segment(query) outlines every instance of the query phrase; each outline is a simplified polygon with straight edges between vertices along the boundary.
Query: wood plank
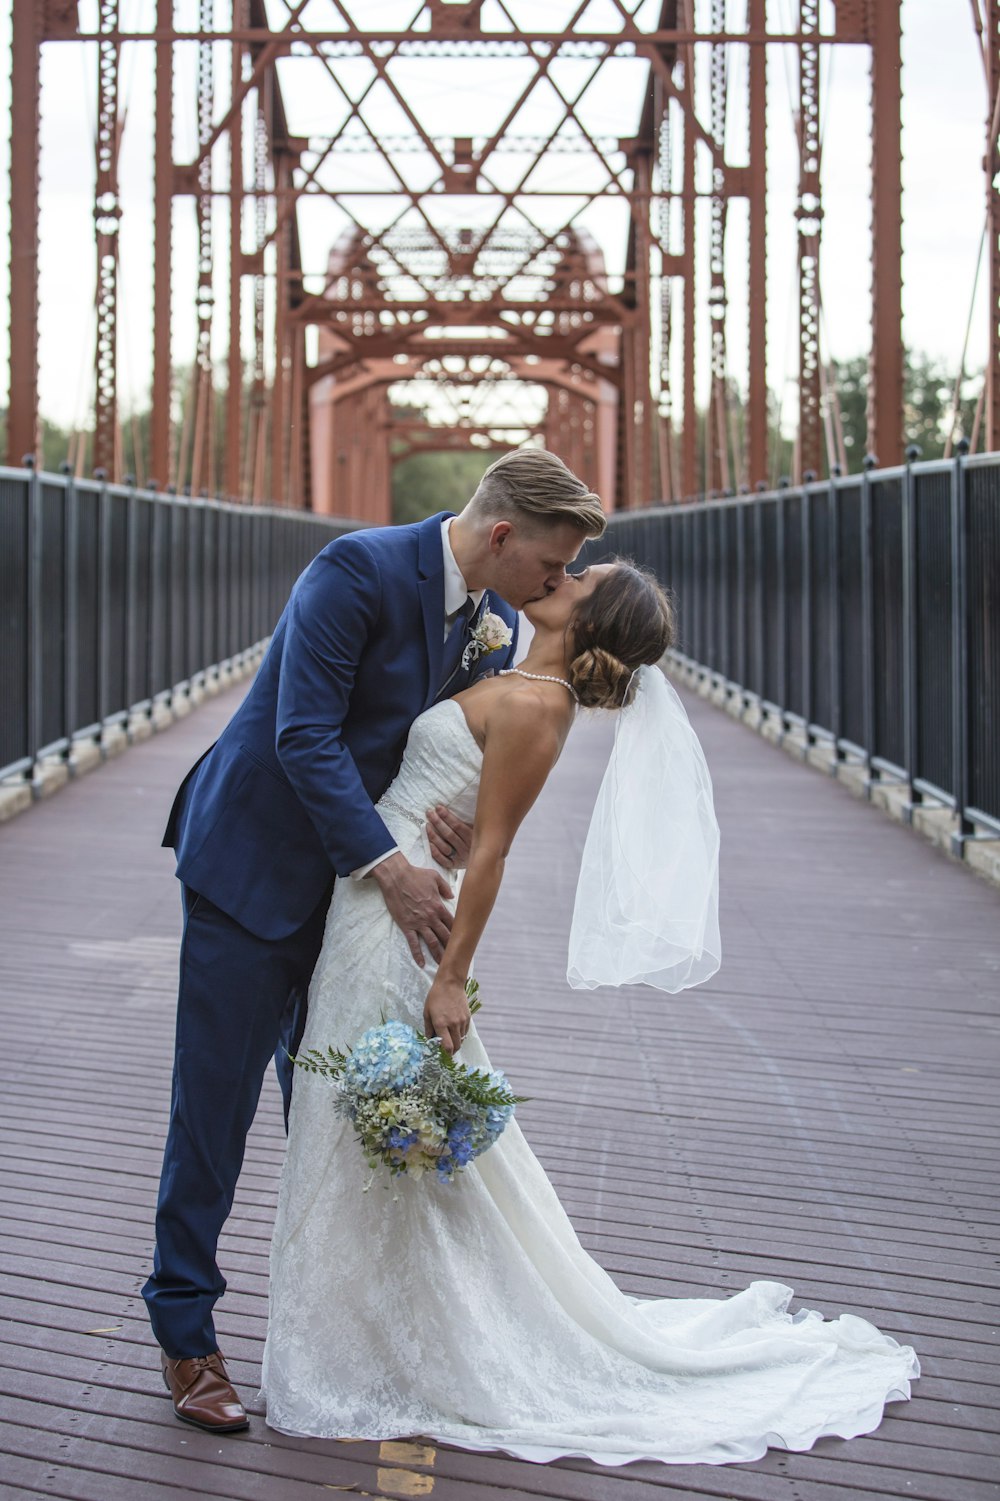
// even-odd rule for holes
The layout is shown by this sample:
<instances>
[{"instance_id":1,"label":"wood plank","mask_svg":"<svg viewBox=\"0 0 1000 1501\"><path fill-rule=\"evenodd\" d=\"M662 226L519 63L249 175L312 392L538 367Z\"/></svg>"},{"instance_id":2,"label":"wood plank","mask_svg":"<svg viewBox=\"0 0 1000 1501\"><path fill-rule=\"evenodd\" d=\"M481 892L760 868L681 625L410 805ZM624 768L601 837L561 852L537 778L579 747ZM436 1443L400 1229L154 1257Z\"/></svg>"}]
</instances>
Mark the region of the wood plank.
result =
<instances>
[{"instance_id":1,"label":"wood plank","mask_svg":"<svg viewBox=\"0 0 1000 1501\"><path fill-rule=\"evenodd\" d=\"M627 1290L640 1295L722 1296L756 1277L790 1282L801 1305L862 1313L916 1345L927 1371L911 1404L896 1404L873 1437L823 1441L803 1456L774 1451L751 1466L696 1467L643 1464L607 1471L578 1460L547 1466L438 1448L433 1496L474 1501L513 1496L589 1501L650 1501L656 1496L808 1501L907 1495L934 1501L995 1501L998 1451L993 1420L1000 1388L996 1348L1000 1196L990 1158L999 1122L995 1036L1000 949L994 892L695 700L689 709L710 758L723 830L724 969L713 983L690 996L567 991L563 971L575 871L611 728L582 723L513 850L497 914L477 966L487 1004L480 1025L492 1054L532 1098L519 1117L586 1244ZM378 1446L290 1440L266 1430L254 1401L266 1315L267 1251L284 1138L273 1083L268 1084L220 1255L231 1282L219 1320L232 1368L254 1411L251 1434L222 1443L182 1428L169 1414L141 1302L167 1109L179 910L169 859L156 843L175 783L235 706L231 695L0 830L0 1210L4 1231L0 1299L0 1480L6 1494L92 1501L172 1501L202 1494L290 1501L341 1482L380 1495Z\"/></svg>"}]
</instances>

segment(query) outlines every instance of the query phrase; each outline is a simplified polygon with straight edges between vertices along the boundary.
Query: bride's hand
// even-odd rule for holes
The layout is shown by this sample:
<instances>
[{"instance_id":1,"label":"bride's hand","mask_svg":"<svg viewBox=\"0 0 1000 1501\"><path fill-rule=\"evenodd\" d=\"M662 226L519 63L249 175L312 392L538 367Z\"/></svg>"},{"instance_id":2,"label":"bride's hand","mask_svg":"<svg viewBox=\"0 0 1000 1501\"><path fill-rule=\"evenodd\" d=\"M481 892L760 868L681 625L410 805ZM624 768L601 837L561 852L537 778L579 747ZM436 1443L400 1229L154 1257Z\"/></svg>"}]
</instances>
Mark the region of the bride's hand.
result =
<instances>
[{"instance_id":1,"label":"bride's hand","mask_svg":"<svg viewBox=\"0 0 1000 1501\"><path fill-rule=\"evenodd\" d=\"M371 873L381 890L389 913L405 935L415 962L423 969L425 961L421 945L425 944L435 962L440 962L450 933L453 917L443 900L453 895L451 888L443 876L428 868L412 865L400 852L396 852L376 866Z\"/></svg>"},{"instance_id":2,"label":"bride's hand","mask_svg":"<svg viewBox=\"0 0 1000 1501\"><path fill-rule=\"evenodd\" d=\"M473 830L471 825L461 820L447 806L439 805L427 811L426 829L432 855L439 865L447 869L463 868L467 865Z\"/></svg>"},{"instance_id":3,"label":"bride's hand","mask_svg":"<svg viewBox=\"0 0 1000 1501\"><path fill-rule=\"evenodd\" d=\"M471 1016L464 983L443 978L439 973L433 982L426 999L424 1011L424 1030L426 1037L438 1037L448 1053L455 1053L461 1045L470 1026Z\"/></svg>"}]
</instances>

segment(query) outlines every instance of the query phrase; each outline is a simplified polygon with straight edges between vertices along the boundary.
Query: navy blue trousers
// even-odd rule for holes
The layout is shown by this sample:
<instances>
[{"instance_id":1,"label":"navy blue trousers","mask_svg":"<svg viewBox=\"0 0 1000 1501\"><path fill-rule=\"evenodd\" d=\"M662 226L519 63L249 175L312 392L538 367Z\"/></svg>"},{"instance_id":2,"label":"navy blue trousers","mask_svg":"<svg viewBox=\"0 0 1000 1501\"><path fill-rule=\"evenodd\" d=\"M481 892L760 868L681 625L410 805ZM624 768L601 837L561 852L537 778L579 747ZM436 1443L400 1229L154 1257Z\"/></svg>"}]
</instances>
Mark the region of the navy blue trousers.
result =
<instances>
[{"instance_id":1,"label":"navy blue trousers","mask_svg":"<svg viewBox=\"0 0 1000 1501\"><path fill-rule=\"evenodd\" d=\"M321 945L329 899L325 897L303 927L282 941L264 940L253 935L202 896L182 886L184 913L171 1110L157 1207L154 1270L143 1291L154 1334L170 1359L206 1355L218 1348L212 1309L227 1287L216 1260L218 1239L231 1207L266 1068L274 1056L284 1099L286 1125L294 1070L284 1051L295 1052L302 1036L310 977Z\"/></svg>"}]
</instances>

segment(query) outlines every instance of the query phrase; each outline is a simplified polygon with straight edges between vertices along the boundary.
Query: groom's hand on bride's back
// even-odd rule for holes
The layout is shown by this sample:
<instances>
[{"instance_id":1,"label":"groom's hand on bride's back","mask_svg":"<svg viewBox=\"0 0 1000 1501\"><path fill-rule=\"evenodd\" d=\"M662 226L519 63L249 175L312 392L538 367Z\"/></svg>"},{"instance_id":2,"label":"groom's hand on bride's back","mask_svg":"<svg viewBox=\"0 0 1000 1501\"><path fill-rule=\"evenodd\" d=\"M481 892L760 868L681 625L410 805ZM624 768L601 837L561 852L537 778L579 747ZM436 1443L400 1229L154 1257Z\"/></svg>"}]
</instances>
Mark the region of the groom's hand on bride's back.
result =
<instances>
[{"instance_id":1,"label":"groom's hand on bride's back","mask_svg":"<svg viewBox=\"0 0 1000 1501\"><path fill-rule=\"evenodd\" d=\"M415 962L421 967L425 966L424 946L436 962L440 962L452 925L452 914L442 899L452 897L452 888L442 875L431 869L412 865L401 853L396 852L377 865L370 874L380 887L389 913L405 935Z\"/></svg>"}]
</instances>

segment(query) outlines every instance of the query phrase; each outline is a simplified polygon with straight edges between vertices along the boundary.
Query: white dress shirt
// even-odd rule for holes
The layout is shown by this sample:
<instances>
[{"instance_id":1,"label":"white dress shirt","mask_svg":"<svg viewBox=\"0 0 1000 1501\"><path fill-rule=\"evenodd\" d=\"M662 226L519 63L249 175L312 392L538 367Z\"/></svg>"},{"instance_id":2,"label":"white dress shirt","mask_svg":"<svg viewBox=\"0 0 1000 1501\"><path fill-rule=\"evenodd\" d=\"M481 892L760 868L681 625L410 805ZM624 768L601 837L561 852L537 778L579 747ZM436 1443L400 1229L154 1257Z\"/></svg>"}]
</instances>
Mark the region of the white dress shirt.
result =
<instances>
[{"instance_id":1,"label":"white dress shirt","mask_svg":"<svg viewBox=\"0 0 1000 1501\"><path fill-rule=\"evenodd\" d=\"M446 517L441 526L441 535L444 570L444 602L443 641L447 639L456 616L463 608L468 598L472 599L475 609L479 609L485 590L470 591L454 555L449 534L453 517ZM371 862L352 871L352 877L359 880L368 875L373 868L399 849L394 846Z\"/></svg>"},{"instance_id":2,"label":"white dress shirt","mask_svg":"<svg viewBox=\"0 0 1000 1501\"><path fill-rule=\"evenodd\" d=\"M467 598L471 598L475 609L479 609L485 590L470 591L452 550L449 533L453 517L448 517L442 523L441 532L444 569L444 604L445 610L444 637L446 641L456 615L464 606Z\"/></svg>"}]
</instances>

